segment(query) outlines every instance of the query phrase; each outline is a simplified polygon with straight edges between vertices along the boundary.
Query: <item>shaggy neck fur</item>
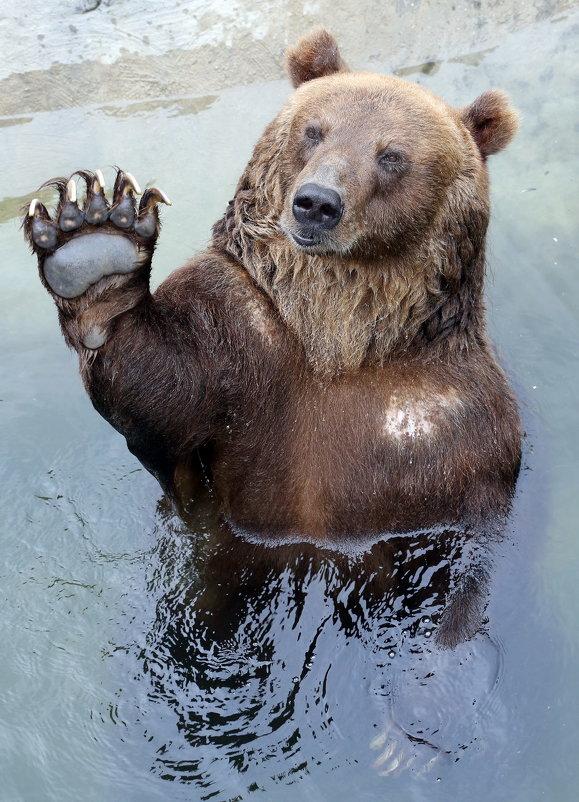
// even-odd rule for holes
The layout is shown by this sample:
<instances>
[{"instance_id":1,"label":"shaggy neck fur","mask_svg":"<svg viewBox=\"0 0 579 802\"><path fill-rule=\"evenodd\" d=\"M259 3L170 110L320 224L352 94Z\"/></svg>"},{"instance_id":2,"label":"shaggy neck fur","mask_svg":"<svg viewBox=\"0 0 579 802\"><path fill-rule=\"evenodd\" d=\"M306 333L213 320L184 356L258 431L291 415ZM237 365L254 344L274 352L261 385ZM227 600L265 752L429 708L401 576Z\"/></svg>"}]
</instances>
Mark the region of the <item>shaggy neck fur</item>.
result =
<instances>
[{"instance_id":1,"label":"shaggy neck fur","mask_svg":"<svg viewBox=\"0 0 579 802\"><path fill-rule=\"evenodd\" d=\"M269 294L283 320L302 342L310 366L317 372L326 375L356 370L365 362L381 364L395 351L408 346L414 338L430 307L437 290L435 285L429 287L427 281L409 281L406 266L393 261L389 264L379 263L369 266L362 261L337 255L308 255L289 247L286 238L280 235L271 242L260 244L252 249L252 258L244 262L256 282ZM263 266L268 264L276 267L268 274Z\"/></svg>"},{"instance_id":2,"label":"shaggy neck fur","mask_svg":"<svg viewBox=\"0 0 579 802\"><path fill-rule=\"evenodd\" d=\"M420 246L402 254L374 259L336 254L310 255L293 246L280 230L278 222L290 184L270 154L283 152L285 127L281 118L266 130L238 186L235 197L222 220L214 227L214 245L226 250L242 264L260 288L268 294L283 320L301 342L311 369L326 377L355 370L364 364L381 365L402 351L417 351L428 344L431 350L435 341L449 343L455 348L468 347L474 337L484 338L483 308L481 299L484 268L484 239L488 217L487 203L464 204L464 193L470 191L467 182L457 181Z\"/></svg>"}]
</instances>

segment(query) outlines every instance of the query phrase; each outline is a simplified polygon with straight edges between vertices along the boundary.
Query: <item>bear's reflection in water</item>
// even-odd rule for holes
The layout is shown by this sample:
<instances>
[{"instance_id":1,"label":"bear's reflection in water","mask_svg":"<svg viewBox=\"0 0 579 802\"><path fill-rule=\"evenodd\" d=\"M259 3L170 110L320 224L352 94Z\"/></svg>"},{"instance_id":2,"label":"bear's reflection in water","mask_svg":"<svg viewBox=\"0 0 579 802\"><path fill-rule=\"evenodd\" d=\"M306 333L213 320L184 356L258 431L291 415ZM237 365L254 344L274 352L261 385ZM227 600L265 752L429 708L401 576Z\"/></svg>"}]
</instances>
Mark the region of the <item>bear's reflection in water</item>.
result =
<instances>
[{"instance_id":1,"label":"bear's reflection in water","mask_svg":"<svg viewBox=\"0 0 579 802\"><path fill-rule=\"evenodd\" d=\"M355 545L320 548L305 542L275 544L234 533L224 524L201 536L176 532L168 514L151 569L149 588L157 600L155 620L139 659L150 699L170 709L173 720L167 733L156 733L157 759L154 771L164 777L211 786L224 771L285 779L331 764L360 763L379 773L422 772L432 764L455 760L479 737L490 710L495 719L499 712L495 693L500 662L498 649L484 632L489 557L482 538L448 529L407 534ZM468 629L454 630L458 621L468 621Z\"/></svg>"}]
</instances>

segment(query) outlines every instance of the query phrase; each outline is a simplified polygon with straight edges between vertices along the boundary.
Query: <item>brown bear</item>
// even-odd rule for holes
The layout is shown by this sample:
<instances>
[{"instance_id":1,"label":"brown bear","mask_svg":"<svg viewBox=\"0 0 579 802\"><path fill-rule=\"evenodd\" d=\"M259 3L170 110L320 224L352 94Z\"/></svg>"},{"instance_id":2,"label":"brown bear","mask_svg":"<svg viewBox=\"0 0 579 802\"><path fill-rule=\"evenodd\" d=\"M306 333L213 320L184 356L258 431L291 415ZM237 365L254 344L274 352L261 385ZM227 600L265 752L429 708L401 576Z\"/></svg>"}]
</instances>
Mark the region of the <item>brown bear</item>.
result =
<instances>
[{"instance_id":1,"label":"brown bear","mask_svg":"<svg viewBox=\"0 0 579 802\"><path fill-rule=\"evenodd\" d=\"M169 201L158 188L146 189L137 211L134 200L139 187L130 173L118 172L111 205L104 197L102 173L77 172L87 185L86 201L79 207L74 179L55 179L61 200L54 216L35 198L24 220L25 233L39 261L41 278L55 300L65 340L79 353L81 374L94 406L126 439L129 447L183 509L210 490L225 526L250 538L265 536L271 541L327 545L338 541L416 531L438 525L478 529L507 513L519 466L521 436L517 404L492 353L485 332L483 289L486 232L489 216L487 157L507 146L516 131L517 117L503 92L490 90L462 109L453 109L425 88L391 76L349 71L329 33L318 29L288 52L289 75L296 90L260 139L222 219L214 227L211 247L149 293L151 262L159 227L157 203Z\"/></svg>"}]
</instances>

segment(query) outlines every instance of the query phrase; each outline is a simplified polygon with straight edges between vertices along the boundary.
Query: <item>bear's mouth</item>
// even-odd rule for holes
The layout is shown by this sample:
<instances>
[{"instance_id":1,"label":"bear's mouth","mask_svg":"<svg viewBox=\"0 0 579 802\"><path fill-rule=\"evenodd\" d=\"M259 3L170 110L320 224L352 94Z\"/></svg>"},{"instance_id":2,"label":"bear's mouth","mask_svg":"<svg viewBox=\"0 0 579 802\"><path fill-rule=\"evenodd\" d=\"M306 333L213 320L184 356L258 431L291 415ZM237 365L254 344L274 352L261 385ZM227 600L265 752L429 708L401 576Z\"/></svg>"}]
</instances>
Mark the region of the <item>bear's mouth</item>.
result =
<instances>
[{"instance_id":1,"label":"bear's mouth","mask_svg":"<svg viewBox=\"0 0 579 802\"><path fill-rule=\"evenodd\" d=\"M280 229L287 239L301 250L309 254L341 253L346 251L350 248L352 243L349 240L345 245L331 235L334 232L318 231L310 227L300 227L296 230L282 218L280 222Z\"/></svg>"},{"instance_id":2,"label":"bear's mouth","mask_svg":"<svg viewBox=\"0 0 579 802\"><path fill-rule=\"evenodd\" d=\"M290 232L291 236L298 246L303 248L307 248L314 247L322 243L319 237L310 236L306 236L300 235L294 232Z\"/></svg>"}]
</instances>

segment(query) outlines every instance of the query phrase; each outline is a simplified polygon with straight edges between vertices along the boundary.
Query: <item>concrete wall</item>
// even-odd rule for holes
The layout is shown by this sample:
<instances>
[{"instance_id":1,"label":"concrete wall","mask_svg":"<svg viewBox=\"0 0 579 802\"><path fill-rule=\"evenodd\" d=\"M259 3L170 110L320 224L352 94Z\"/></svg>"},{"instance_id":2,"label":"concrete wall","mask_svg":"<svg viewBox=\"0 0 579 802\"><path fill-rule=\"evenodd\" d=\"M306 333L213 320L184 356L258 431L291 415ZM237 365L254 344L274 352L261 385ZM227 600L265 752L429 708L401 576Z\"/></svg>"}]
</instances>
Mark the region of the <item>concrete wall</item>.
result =
<instances>
[{"instance_id":1,"label":"concrete wall","mask_svg":"<svg viewBox=\"0 0 579 802\"><path fill-rule=\"evenodd\" d=\"M280 78L283 73L283 53L287 45L314 26L322 24L337 36L346 59L356 68L372 68L373 63L390 64L392 69L455 56L464 56L497 45L505 33L562 12L577 4L575 0L211 0L30 0L3 0L0 15L0 116L7 116L111 101L201 95L230 86Z\"/></svg>"}]
</instances>

